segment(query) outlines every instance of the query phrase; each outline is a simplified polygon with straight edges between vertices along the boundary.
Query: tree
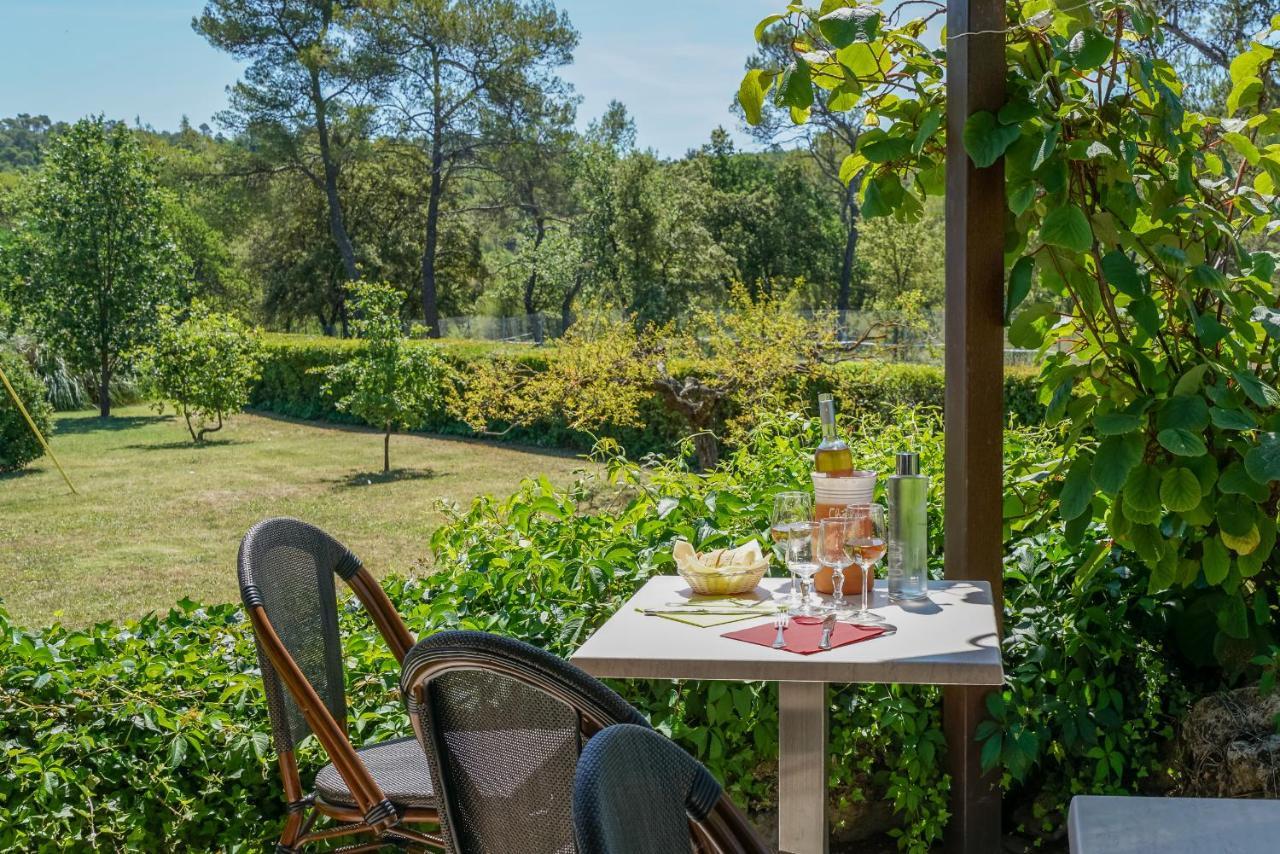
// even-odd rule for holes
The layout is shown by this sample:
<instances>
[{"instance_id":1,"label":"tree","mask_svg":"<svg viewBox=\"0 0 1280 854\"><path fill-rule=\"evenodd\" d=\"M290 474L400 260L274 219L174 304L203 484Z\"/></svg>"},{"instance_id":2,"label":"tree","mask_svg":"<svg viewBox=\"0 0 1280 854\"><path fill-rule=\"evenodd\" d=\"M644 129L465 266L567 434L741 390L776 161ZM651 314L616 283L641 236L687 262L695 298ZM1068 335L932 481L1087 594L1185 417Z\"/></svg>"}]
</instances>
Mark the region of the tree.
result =
<instances>
[{"instance_id":1,"label":"tree","mask_svg":"<svg viewBox=\"0 0 1280 854\"><path fill-rule=\"evenodd\" d=\"M1162 30L1166 38L1149 42L1146 47L1178 68L1186 87L1183 98L1202 109L1220 112L1231 87L1230 60L1248 48L1250 40L1264 33L1275 15L1280 14L1280 0L1156 0L1154 8L1162 18ZM1280 89L1280 82L1274 74L1261 77L1273 100Z\"/></svg>"},{"instance_id":2,"label":"tree","mask_svg":"<svg viewBox=\"0 0 1280 854\"><path fill-rule=\"evenodd\" d=\"M194 442L202 444L206 435L222 429L225 417L244 408L248 404L251 384L260 376L261 347L256 334L232 315L213 311L199 301L193 303L184 320L174 309L166 307L161 310L154 341L140 352L145 372L156 391L180 413Z\"/></svg>"},{"instance_id":3,"label":"tree","mask_svg":"<svg viewBox=\"0 0 1280 854\"><path fill-rule=\"evenodd\" d=\"M406 298L405 293L385 284L357 282L349 285L353 310L356 315L353 326L362 343L360 350L347 362L314 370L324 376L323 392L333 398L337 408L384 430L383 473L390 473L389 442L393 431L418 426L440 399L444 367L434 349L408 340L402 332L400 312Z\"/></svg>"},{"instance_id":4,"label":"tree","mask_svg":"<svg viewBox=\"0 0 1280 854\"><path fill-rule=\"evenodd\" d=\"M18 224L11 250L18 281L10 289L15 310L54 344L73 369L97 373L100 414L109 417L111 377L130 364L131 354L149 339L160 305L172 301L187 263L175 245L164 219L164 198L157 185L152 165L127 127L98 118L81 120L56 138L47 149L44 167L34 180Z\"/></svg>"},{"instance_id":5,"label":"tree","mask_svg":"<svg viewBox=\"0 0 1280 854\"><path fill-rule=\"evenodd\" d=\"M250 63L243 79L230 89L231 108L218 116L224 124L252 135L266 150L270 159L280 158L303 174L325 197L328 228L348 280L358 278L357 253L350 237L339 190L339 178L345 166L355 157L367 135L369 114L355 105L362 79L359 64L348 52L349 39L339 26L343 3L331 0L209 0L201 16L192 20L192 27L215 47Z\"/></svg>"},{"instance_id":6,"label":"tree","mask_svg":"<svg viewBox=\"0 0 1280 854\"><path fill-rule=\"evenodd\" d=\"M428 176L425 203L426 211L421 258L421 288L422 316L432 336L439 337L440 300L438 270L442 213L446 196L460 169L474 163L482 148L500 141L484 134L488 119L498 106L515 102L531 93L553 91L561 86L554 70L570 61L578 36L565 15L545 0L498 0L480 5L460 0L384 0L363 5L358 25L363 54L379 66L385 112L399 134L417 143Z\"/></svg>"}]
</instances>

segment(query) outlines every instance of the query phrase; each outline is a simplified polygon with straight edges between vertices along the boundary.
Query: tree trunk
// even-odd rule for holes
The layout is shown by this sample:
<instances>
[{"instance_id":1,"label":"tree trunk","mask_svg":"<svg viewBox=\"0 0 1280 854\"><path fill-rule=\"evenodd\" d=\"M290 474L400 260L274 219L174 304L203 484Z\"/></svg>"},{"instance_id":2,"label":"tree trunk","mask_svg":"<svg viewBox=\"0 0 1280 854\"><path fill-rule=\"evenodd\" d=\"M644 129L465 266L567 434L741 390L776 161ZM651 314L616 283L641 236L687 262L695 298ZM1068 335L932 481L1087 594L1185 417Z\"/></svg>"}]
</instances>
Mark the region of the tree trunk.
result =
<instances>
[{"instance_id":1,"label":"tree trunk","mask_svg":"<svg viewBox=\"0 0 1280 854\"><path fill-rule=\"evenodd\" d=\"M389 458L389 444L392 431L392 425L387 422L384 435L384 464L383 473L386 474L390 473Z\"/></svg>"},{"instance_id":2,"label":"tree trunk","mask_svg":"<svg viewBox=\"0 0 1280 854\"><path fill-rule=\"evenodd\" d=\"M844 207L846 234L846 239L840 275L837 308L841 315L841 322L845 321L843 315L850 310L851 304L853 271L859 234L858 229L858 218L859 212L856 199L856 188L860 181L855 177L848 186Z\"/></svg>"},{"instance_id":3,"label":"tree trunk","mask_svg":"<svg viewBox=\"0 0 1280 854\"><path fill-rule=\"evenodd\" d=\"M327 204L330 233L339 252L347 279L355 281L358 277L354 249L345 225L337 184L339 170L333 160L324 102L320 87L318 70L311 70L311 95L316 118L316 126L324 176L323 181Z\"/></svg>"},{"instance_id":4,"label":"tree trunk","mask_svg":"<svg viewBox=\"0 0 1280 854\"><path fill-rule=\"evenodd\" d=\"M428 336L434 338L440 338L438 296L437 292L436 263L441 198L443 194L443 158L439 138L433 141L432 164L426 223L424 247L421 263L421 294L424 324L428 327Z\"/></svg>"},{"instance_id":5,"label":"tree trunk","mask_svg":"<svg viewBox=\"0 0 1280 854\"><path fill-rule=\"evenodd\" d=\"M584 283L584 274L579 270L575 275L573 284L562 300L561 309L561 320L562 324L560 334L564 335L572 324L573 320L573 304Z\"/></svg>"},{"instance_id":6,"label":"tree trunk","mask_svg":"<svg viewBox=\"0 0 1280 854\"><path fill-rule=\"evenodd\" d=\"M693 446L698 467L702 471L708 471L716 466L719 460L719 447L716 437L709 431L698 432L693 437Z\"/></svg>"},{"instance_id":7,"label":"tree trunk","mask_svg":"<svg viewBox=\"0 0 1280 854\"><path fill-rule=\"evenodd\" d=\"M538 277L537 261L536 260L525 282L523 294L523 305L533 333L535 343L541 345L544 340L544 331L542 327L541 319L536 309L535 294ZM539 212L535 217L536 232L534 245L535 255L545 239L546 231L545 217Z\"/></svg>"},{"instance_id":8,"label":"tree trunk","mask_svg":"<svg viewBox=\"0 0 1280 854\"><path fill-rule=\"evenodd\" d=\"M108 356L104 350L101 358L99 380L99 403L100 417L107 418L111 416L110 383L112 374Z\"/></svg>"}]
</instances>

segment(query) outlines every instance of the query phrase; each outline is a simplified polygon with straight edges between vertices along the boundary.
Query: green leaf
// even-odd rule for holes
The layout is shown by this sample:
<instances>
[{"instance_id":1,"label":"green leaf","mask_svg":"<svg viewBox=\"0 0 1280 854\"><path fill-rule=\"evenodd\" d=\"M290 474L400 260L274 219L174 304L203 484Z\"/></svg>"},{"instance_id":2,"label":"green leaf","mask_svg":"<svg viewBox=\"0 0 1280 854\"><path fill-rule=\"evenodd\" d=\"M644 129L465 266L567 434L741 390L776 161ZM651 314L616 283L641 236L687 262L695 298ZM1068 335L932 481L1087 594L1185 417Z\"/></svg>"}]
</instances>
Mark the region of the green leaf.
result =
<instances>
[{"instance_id":1,"label":"green leaf","mask_svg":"<svg viewBox=\"0 0 1280 854\"><path fill-rule=\"evenodd\" d=\"M781 97L781 105L801 110L806 110L813 106L814 100L813 89L810 76L810 68L808 63L803 57L796 57L794 64L785 76Z\"/></svg>"},{"instance_id":2,"label":"green leaf","mask_svg":"<svg viewBox=\"0 0 1280 854\"><path fill-rule=\"evenodd\" d=\"M753 69L745 75L739 90L738 99L748 123L752 125L758 125L762 119L762 110L765 97L768 89L772 85L774 74L758 69Z\"/></svg>"},{"instance_id":3,"label":"green leaf","mask_svg":"<svg viewBox=\"0 0 1280 854\"><path fill-rule=\"evenodd\" d=\"M1133 468L1123 487L1123 498L1126 508L1138 511L1140 513L1150 513L1158 511L1161 507L1161 477L1158 469L1148 465L1140 465ZM1197 482L1197 503L1199 498Z\"/></svg>"},{"instance_id":4,"label":"green leaf","mask_svg":"<svg viewBox=\"0 0 1280 854\"><path fill-rule=\"evenodd\" d=\"M1161 322L1159 310L1151 296L1144 296L1128 304L1127 311L1134 319L1143 332L1153 337L1161 330Z\"/></svg>"},{"instance_id":5,"label":"green leaf","mask_svg":"<svg viewBox=\"0 0 1280 854\"><path fill-rule=\"evenodd\" d=\"M786 15L779 13L767 15L756 26L754 33L754 37L757 42L761 42L764 37L766 30L773 24L783 19Z\"/></svg>"},{"instance_id":6,"label":"green leaf","mask_svg":"<svg viewBox=\"0 0 1280 854\"><path fill-rule=\"evenodd\" d=\"M1173 388L1173 396L1178 397L1198 394L1203 385L1204 379L1210 367L1207 363L1201 363L1185 371Z\"/></svg>"},{"instance_id":7,"label":"green leaf","mask_svg":"<svg viewBox=\"0 0 1280 854\"><path fill-rule=\"evenodd\" d=\"M1005 326L1009 325L1014 313L1029 293L1031 289L1035 261L1032 256L1022 256L1014 265L1009 275L1005 312Z\"/></svg>"},{"instance_id":8,"label":"green leaf","mask_svg":"<svg viewBox=\"0 0 1280 854\"><path fill-rule=\"evenodd\" d=\"M1093 484L1090 475L1092 460L1084 455L1077 457L1072 463L1068 471L1060 498L1060 515L1065 522L1078 518L1089 508L1094 492Z\"/></svg>"},{"instance_id":9,"label":"green leaf","mask_svg":"<svg viewBox=\"0 0 1280 854\"><path fill-rule=\"evenodd\" d=\"M1242 431L1256 428L1258 423L1256 418L1246 411L1215 406L1210 409L1210 415L1211 421L1215 427L1225 430Z\"/></svg>"},{"instance_id":10,"label":"green leaf","mask_svg":"<svg viewBox=\"0 0 1280 854\"><path fill-rule=\"evenodd\" d=\"M1243 108L1252 107L1257 104L1263 90L1263 85L1261 79L1257 77L1247 77L1235 83L1229 93L1226 102L1226 115L1231 116Z\"/></svg>"},{"instance_id":11,"label":"green leaf","mask_svg":"<svg viewBox=\"0 0 1280 854\"><path fill-rule=\"evenodd\" d=\"M1010 325L1008 335L1009 341L1013 346L1028 349L1037 349L1042 343L1051 318L1058 313L1051 303L1039 302L1027 307L1018 314Z\"/></svg>"},{"instance_id":12,"label":"green leaf","mask_svg":"<svg viewBox=\"0 0 1280 854\"><path fill-rule=\"evenodd\" d=\"M872 163L878 164L901 158L908 154L911 148L911 141L904 137L897 137L882 136L869 139L859 146L859 151Z\"/></svg>"},{"instance_id":13,"label":"green leaf","mask_svg":"<svg viewBox=\"0 0 1280 854\"><path fill-rule=\"evenodd\" d=\"M920 127L912 144L911 153L918 155L922 151L927 142L940 127L944 117L944 111L935 108L926 112L921 121Z\"/></svg>"},{"instance_id":14,"label":"green leaf","mask_svg":"<svg viewBox=\"0 0 1280 854\"><path fill-rule=\"evenodd\" d=\"M1068 44L1067 52L1072 64L1077 70L1086 71L1099 67L1111 56L1114 46L1112 40L1094 27L1086 27L1074 36Z\"/></svg>"},{"instance_id":15,"label":"green leaf","mask_svg":"<svg viewBox=\"0 0 1280 854\"><path fill-rule=\"evenodd\" d=\"M1101 442L1096 453L1092 471L1092 477L1095 484L1106 493L1114 495L1120 491L1133 468L1141 462L1145 447L1145 443L1141 436L1134 435L1108 437Z\"/></svg>"},{"instance_id":16,"label":"green leaf","mask_svg":"<svg viewBox=\"0 0 1280 854\"><path fill-rule=\"evenodd\" d=\"M1218 607L1217 614L1217 625L1226 634L1231 637L1242 640L1247 639L1249 634L1247 607L1239 592L1225 597Z\"/></svg>"},{"instance_id":17,"label":"green leaf","mask_svg":"<svg viewBox=\"0 0 1280 854\"><path fill-rule=\"evenodd\" d=\"M1085 214L1077 205L1066 204L1052 208L1041 223L1040 236L1043 242L1077 252L1085 252L1091 248L1093 241L1093 233Z\"/></svg>"},{"instance_id":18,"label":"green leaf","mask_svg":"<svg viewBox=\"0 0 1280 854\"><path fill-rule=\"evenodd\" d=\"M1127 413L1110 413L1105 415L1099 416L1095 419L1095 428L1099 435L1107 436L1114 435L1120 435L1137 431L1144 425L1144 419L1139 415Z\"/></svg>"},{"instance_id":19,"label":"green leaf","mask_svg":"<svg viewBox=\"0 0 1280 854\"><path fill-rule=\"evenodd\" d=\"M1231 556L1226 547L1217 537L1208 537L1202 543L1202 560L1201 567L1209 584L1214 585L1220 585L1227 576L1230 569Z\"/></svg>"},{"instance_id":20,"label":"green leaf","mask_svg":"<svg viewBox=\"0 0 1280 854\"><path fill-rule=\"evenodd\" d=\"M1257 166L1261 155L1254 143L1241 133L1235 132L1230 132L1223 135L1223 140L1229 144L1252 166Z\"/></svg>"},{"instance_id":21,"label":"green leaf","mask_svg":"<svg viewBox=\"0 0 1280 854\"><path fill-rule=\"evenodd\" d=\"M1105 279L1118 291L1136 299L1142 297L1146 290L1143 279L1133 261L1123 251L1113 250L1102 257L1101 264Z\"/></svg>"},{"instance_id":22,"label":"green leaf","mask_svg":"<svg viewBox=\"0 0 1280 854\"><path fill-rule=\"evenodd\" d=\"M1280 405L1280 394L1271 386L1261 381L1253 374L1242 371L1234 371L1232 375L1244 393L1253 403L1262 408L1270 408Z\"/></svg>"},{"instance_id":23,"label":"green leaf","mask_svg":"<svg viewBox=\"0 0 1280 854\"><path fill-rule=\"evenodd\" d=\"M995 115L987 111L979 111L969 117L964 128L962 138L965 149L977 167L984 168L993 165L1022 133L1017 126L1005 126L999 124Z\"/></svg>"},{"instance_id":24,"label":"green leaf","mask_svg":"<svg viewBox=\"0 0 1280 854\"><path fill-rule=\"evenodd\" d=\"M1263 326L1264 330L1270 337L1280 339L1280 311L1261 305L1253 308L1250 314L1250 320Z\"/></svg>"},{"instance_id":25,"label":"green leaf","mask_svg":"<svg viewBox=\"0 0 1280 854\"><path fill-rule=\"evenodd\" d=\"M819 28L823 36L836 48L844 48L856 42L871 42L878 36L881 17L879 10L869 6L838 8L819 18Z\"/></svg>"},{"instance_id":26,"label":"green leaf","mask_svg":"<svg viewBox=\"0 0 1280 854\"><path fill-rule=\"evenodd\" d=\"M1169 398L1157 414L1157 424L1162 429L1181 429L1194 432L1202 431L1209 425L1209 410L1206 401L1198 395L1187 395Z\"/></svg>"},{"instance_id":27,"label":"green leaf","mask_svg":"<svg viewBox=\"0 0 1280 854\"><path fill-rule=\"evenodd\" d=\"M168 764L170 768L176 768L181 765L187 753L187 743L185 738L180 735L175 735L170 744L168 756Z\"/></svg>"},{"instance_id":28,"label":"green leaf","mask_svg":"<svg viewBox=\"0 0 1280 854\"><path fill-rule=\"evenodd\" d=\"M1199 456L1207 453L1207 448L1202 437L1186 429L1178 428L1160 430L1156 437L1159 444L1171 453L1179 456L1190 457Z\"/></svg>"},{"instance_id":29,"label":"green leaf","mask_svg":"<svg viewBox=\"0 0 1280 854\"><path fill-rule=\"evenodd\" d=\"M1257 502L1265 501L1270 495L1269 488L1248 474L1243 464L1239 461L1232 461L1223 472L1218 482L1218 490L1225 495L1245 495Z\"/></svg>"},{"instance_id":30,"label":"green leaf","mask_svg":"<svg viewBox=\"0 0 1280 854\"><path fill-rule=\"evenodd\" d=\"M1056 148L1060 131L1060 125L1056 123L1047 127L1033 155L1030 167L1031 172L1039 170L1052 156Z\"/></svg>"},{"instance_id":31,"label":"green leaf","mask_svg":"<svg viewBox=\"0 0 1280 854\"><path fill-rule=\"evenodd\" d=\"M1252 447L1245 455L1244 464L1245 469L1251 478L1261 484L1265 484L1273 481L1280 480L1280 434L1270 432L1261 434L1258 444Z\"/></svg>"},{"instance_id":32,"label":"green leaf","mask_svg":"<svg viewBox=\"0 0 1280 854\"><path fill-rule=\"evenodd\" d=\"M1161 502L1170 510L1176 512L1189 512L1199 505L1201 498L1200 482L1192 472L1183 468L1175 468L1166 472L1160 481L1159 494Z\"/></svg>"}]
</instances>

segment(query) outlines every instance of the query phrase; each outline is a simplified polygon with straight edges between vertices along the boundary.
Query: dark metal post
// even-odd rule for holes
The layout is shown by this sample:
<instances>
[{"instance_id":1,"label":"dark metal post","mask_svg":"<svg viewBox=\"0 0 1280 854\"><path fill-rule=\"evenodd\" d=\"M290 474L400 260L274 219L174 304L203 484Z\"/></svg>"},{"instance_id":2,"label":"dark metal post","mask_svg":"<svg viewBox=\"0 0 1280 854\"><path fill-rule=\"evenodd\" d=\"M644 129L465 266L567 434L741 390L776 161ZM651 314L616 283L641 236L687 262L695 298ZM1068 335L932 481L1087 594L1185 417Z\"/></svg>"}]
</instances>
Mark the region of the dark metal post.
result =
<instances>
[{"instance_id":1,"label":"dark metal post","mask_svg":"<svg viewBox=\"0 0 1280 854\"><path fill-rule=\"evenodd\" d=\"M951 0L947 14L948 143L946 213L945 569L947 577L986 580L992 585L998 620L1002 610L1002 536L1003 324L1004 280L1002 255L1005 209L1003 163L976 170L963 149L962 134L967 117L980 110L999 110L1005 95L1005 0ZM998 773L982 775L974 730L984 714L986 690L955 687L944 689L944 719L952 784L947 850L967 854L990 854L1001 849L1001 808Z\"/></svg>"}]
</instances>

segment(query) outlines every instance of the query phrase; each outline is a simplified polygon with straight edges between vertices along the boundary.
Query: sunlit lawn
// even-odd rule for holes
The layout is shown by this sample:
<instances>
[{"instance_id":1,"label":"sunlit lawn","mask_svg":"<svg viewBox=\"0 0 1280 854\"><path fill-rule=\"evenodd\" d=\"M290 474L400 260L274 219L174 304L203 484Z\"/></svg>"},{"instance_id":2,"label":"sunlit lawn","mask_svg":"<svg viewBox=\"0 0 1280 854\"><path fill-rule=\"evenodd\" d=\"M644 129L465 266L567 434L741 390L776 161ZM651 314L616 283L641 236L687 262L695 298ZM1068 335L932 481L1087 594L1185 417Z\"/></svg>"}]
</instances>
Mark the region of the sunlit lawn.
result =
<instances>
[{"instance_id":1,"label":"sunlit lawn","mask_svg":"<svg viewBox=\"0 0 1280 854\"><path fill-rule=\"evenodd\" d=\"M478 494L509 494L523 477L542 474L563 485L585 464L574 457L494 444L411 435L392 438L392 478L381 477L381 435L363 430L249 415L237 417L204 448L193 447L181 421L135 405L104 421L87 412L59 416L53 447L81 495L71 496L48 458L17 475L0 476L0 596L19 623L35 626L57 619L72 624L139 616L149 610L163 610L184 596L207 602L236 600L235 561L239 539L254 522L274 515L294 516L321 526L349 545L377 575L408 571L427 554L428 537L443 517L434 507L437 498L465 503Z\"/></svg>"}]
</instances>

